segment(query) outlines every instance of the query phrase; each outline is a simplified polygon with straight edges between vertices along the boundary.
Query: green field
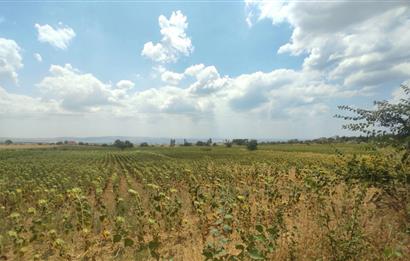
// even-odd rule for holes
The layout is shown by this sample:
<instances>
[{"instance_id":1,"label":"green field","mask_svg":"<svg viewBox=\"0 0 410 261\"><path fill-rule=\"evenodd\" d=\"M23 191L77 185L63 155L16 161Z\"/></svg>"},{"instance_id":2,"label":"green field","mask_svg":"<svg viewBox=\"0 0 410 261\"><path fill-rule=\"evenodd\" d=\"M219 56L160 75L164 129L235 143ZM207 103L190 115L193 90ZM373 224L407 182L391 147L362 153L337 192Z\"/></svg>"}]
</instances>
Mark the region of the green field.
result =
<instances>
[{"instance_id":1,"label":"green field","mask_svg":"<svg viewBox=\"0 0 410 261\"><path fill-rule=\"evenodd\" d=\"M408 183L402 181L410 174L410 166L402 164L398 155L387 149L380 151L367 144L342 144L330 145L280 144L276 145L260 145L257 151L249 151L244 147L152 147L123 150L94 146L62 146L39 148L21 148L9 147L0 151L0 260L306 260L409 260L409 222Z\"/></svg>"}]
</instances>

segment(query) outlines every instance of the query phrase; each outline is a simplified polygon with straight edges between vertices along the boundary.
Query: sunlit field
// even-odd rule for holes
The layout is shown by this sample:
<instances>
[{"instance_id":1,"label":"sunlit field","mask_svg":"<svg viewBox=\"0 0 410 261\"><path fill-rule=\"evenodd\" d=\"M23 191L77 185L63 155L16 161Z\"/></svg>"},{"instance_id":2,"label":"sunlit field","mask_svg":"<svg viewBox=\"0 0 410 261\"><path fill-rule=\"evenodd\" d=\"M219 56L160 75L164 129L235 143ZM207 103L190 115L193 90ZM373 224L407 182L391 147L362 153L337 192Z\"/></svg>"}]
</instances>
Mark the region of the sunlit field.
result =
<instances>
[{"instance_id":1,"label":"sunlit field","mask_svg":"<svg viewBox=\"0 0 410 261\"><path fill-rule=\"evenodd\" d=\"M123 150L88 146L59 146L48 148L17 149L13 146L0 150L0 260L307 260L409 260L409 219L408 184L404 180L410 171L410 167L402 164L398 155L390 149L377 150L368 144L305 145L307 144L260 145L257 151L248 151L245 147L235 146L227 149L224 145L209 147L152 147Z\"/></svg>"}]
</instances>

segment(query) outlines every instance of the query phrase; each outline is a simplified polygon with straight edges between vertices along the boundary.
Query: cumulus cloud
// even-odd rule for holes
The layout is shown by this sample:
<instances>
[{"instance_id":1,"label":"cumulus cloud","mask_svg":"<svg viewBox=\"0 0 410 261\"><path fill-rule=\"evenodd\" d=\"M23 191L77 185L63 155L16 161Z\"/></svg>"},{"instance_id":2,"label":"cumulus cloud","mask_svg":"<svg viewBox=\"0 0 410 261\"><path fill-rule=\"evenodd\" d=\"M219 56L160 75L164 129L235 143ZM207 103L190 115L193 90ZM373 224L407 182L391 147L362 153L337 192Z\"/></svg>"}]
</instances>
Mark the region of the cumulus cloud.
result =
<instances>
[{"instance_id":1,"label":"cumulus cloud","mask_svg":"<svg viewBox=\"0 0 410 261\"><path fill-rule=\"evenodd\" d=\"M157 74L160 76L161 81L169 85L177 86L180 82L185 76L184 73L179 73L171 71L165 68L164 66L161 65L153 67L154 75Z\"/></svg>"},{"instance_id":2,"label":"cumulus cloud","mask_svg":"<svg viewBox=\"0 0 410 261\"><path fill-rule=\"evenodd\" d=\"M279 69L269 72L257 72L249 74L244 74L230 80L229 87L223 91L232 110L242 113L252 112L266 115L271 118L297 117L297 112L305 110L311 112L308 114L304 113L298 115L307 116L312 116L326 112L325 103L334 98L339 97L349 97L358 94L355 92L347 91L339 86L328 84L322 81L321 75L313 72L307 72L288 69Z\"/></svg>"},{"instance_id":3,"label":"cumulus cloud","mask_svg":"<svg viewBox=\"0 0 410 261\"><path fill-rule=\"evenodd\" d=\"M149 42L145 43L142 52L141 50L141 55L146 57L156 62L165 63L176 62L181 55L188 56L192 53L194 48L192 44L191 40L186 34L186 30L188 26L187 19L180 10L172 13L169 19L162 15L158 19L160 30L162 37L161 41L158 43Z\"/></svg>"},{"instance_id":4,"label":"cumulus cloud","mask_svg":"<svg viewBox=\"0 0 410 261\"><path fill-rule=\"evenodd\" d=\"M131 81L127 80L122 80L120 81L116 84L117 89L118 88L124 90L129 90L133 88L134 88L135 84Z\"/></svg>"},{"instance_id":5,"label":"cumulus cloud","mask_svg":"<svg viewBox=\"0 0 410 261\"><path fill-rule=\"evenodd\" d=\"M72 40L76 35L75 31L71 28L68 26L63 25L60 21L58 26L55 28L47 24L43 25L37 24L35 24L35 28L37 29L38 35L38 41L46 43L48 43L56 48L63 49L67 49L70 44Z\"/></svg>"},{"instance_id":6,"label":"cumulus cloud","mask_svg":"<svg viewBox=\"0 0 410 261\"><path fill-rule=\"evenodd\" d=\"M39 62L43 62L41 61L43 60L41 55L38 53L34 53L33 55L35 59Z\"/></svg>"},{"instance_id":7,"label":"cumulus cloud","mask_svg":"<svg viewBox=\"0 0 410 261\"><path fill-rule=\"evenodd\" d=\"M135 94L134 98L138 97L138 101L132 104L138 104L138 110L147 109L152 112L174 113L178 112L185 113L205 113L212 114L216 109L221 113L220 107L226 114L228 109L235 113L258 113L262 112L272 118L279 118L287 116L295 116L297 111L309 109L309 114L302 114L306 116L313 116L327 111L326 101L336 97L350 97L359 94L355 91L345 90L340 86L328 84L324 82L320 73L285 69L279 69L268 72L258 72L240 75L237 77L221 76L215 66L206 66L202 64L196 64L185 69L183 73L170 72L161 67L156 69L163 74L173 74L178 75L178 80L183 77L187 85L176 85L169 87L149 90Z\"/></svg>"},{"instance_id":8,"label":"cumulus cloud","mask_svg":"<svg viewBox=\"0 0 410 261\"><path fill-rule=\"evenodd\" d=\"M197 80L189 86L189 91L194 94L199 95L208 95L222 90L228 85L229 81L229 77L221 77L215 66L205 66L202 64L198 64L187 68L185 71L185 74L195 78Z\"/></svg>"},{"instance_id":9,"label":"cumulus cloud","mask_svg":"<svg viewBox=\"0 0 410 261\"><path fill-rule=\"evenodd\" d=\"M165 70L165 71L161 73L161 79L162 81L171 85L178 85L183 78L184 78L184 74L176 73L171 71Z\"/></svg>"},{"instance_id":10,"label":"cumulus cloud","mask_svg":"<svg viewBox=\"0 0 410 261\"><path fill-rule=\"evenodd\" d=\"M49 68L50 76L46 77L37 85L44 95L60 101L63 108L67 110L76 111L91 111L99 109L99 107L116 103L115 92L110 84L105 84L91 74L85 74L76 69L69 64L64 65L66 66L51 65L50 70Z\"/></svg>"},{"instance_id":11,"label":"cumulus cloud","mask_svg":"<svg viewBox=\"0 0 410 261\"><path fill-rule=\"evenodd\" d=\"M179 85L182 79L190 79L195 81L189 85L188 90L191 94L200 95L205 95L213 93L220 90L220 89L224 88L229 80L228 77L221 77L217 70L215 66L206 66L203 64L197 64L186 68L184 72L180 73L174 72L168 70L162 66L159 66L154 68L160 75L162 81L170 85L177 86Z\"/></svg>"},{"instance_id":12,"label":"cumulus cloud","mask_svg":"<svg viewBox=\"0 0 410 261\"><path fill-rule=\"evenodd\" d=\"M215 66L207 66L203 64L192 65L179 74L184 76L184 82L174 86L166 85L162 87L142 90L134 90L134 83L128 80L122 80L113 85L103 82L90 73L84 73L67 63L63 66L55 65L50 66L50 74L37 85L42 94L40 98L11 94L0 88L0 116L5 117L9 115L17 116L63 114L76 115L80 114L86 117L107 117L111 119L122 118L143 119L154 122L166 120L170 122L175 121L189 125L193 122L200 125L204 122L220 121L223 127L227 124L261 120L287 120L297 118L303 120L312 119L328 111L327 101L336 96L346 96L353 95L336 86L328 85L320 81L319 74L312 72L308 73L299 71L278 69L268 72L259 72L241 75L237 77L221 76Z\"/></svg>"},{"instance_id":13,"label":"cumulus cloud","mask_svg":"<svg viewBox=\"0 0 410 261\"><path fill-rule=\"evenodd\" d=\"M131 104L132 110L142 113L154 113L175 114L186 115L196 117L200 117L201 114L211 112L211 104L205 99L198 98L194 97L185 89L170 86L166 86L156 89L153 88L136 93L130 97L129 104Z\"/></svg>"},{"instance_id":14,"label":"cumulus cloud","mask_svg":"<svg viewBox=\"0 0 410 261\"><path fill-rule=\"evenodd\" d=\"M318 4L308 1L247 1L248 18L254 23L262 19L270 19L274 25L285 22L291 25L293 31L290 41L279 48L278 53L288 53L292 55L306 54L302 70L315 70L325 72L324 79L340 83L349 88L356 88L366 86L381 86L386 83L393 80L403 81L410 76L410 71L406 70L410 59L410 38L402 36L410 34L410 8L407 3L395 1L387 1L376 4L369 2L342 1L338 0Z\"/></svg>"},{"instance_id":15,"label":"cumulus cloud","mask_svg":"<svg viewBox=\"0 0 410 261\"><path fill-rule=\"evenodd\" d=\"M9 117L11 116L22 115L26 116L30 115L41 114L53 113L62 112L59 107L59 103L54 100L50 100L46 101L40 98L34 98L26 95L14 94L8 92L0 86L0 115Z\"/></svg>"},{"instance_id":16,"label":"cumulus cloud","mask_svg":"<svg viewBox=\"0 0 410 261\"><path fill-rule=\"evenodd\" d=\"M23 67L21 52L21 49L17 43L13 40L2 38L0 38L0 82L11 81L14 83L18 83L18 76L17 71Z\"/></svg>"}]
</instances>

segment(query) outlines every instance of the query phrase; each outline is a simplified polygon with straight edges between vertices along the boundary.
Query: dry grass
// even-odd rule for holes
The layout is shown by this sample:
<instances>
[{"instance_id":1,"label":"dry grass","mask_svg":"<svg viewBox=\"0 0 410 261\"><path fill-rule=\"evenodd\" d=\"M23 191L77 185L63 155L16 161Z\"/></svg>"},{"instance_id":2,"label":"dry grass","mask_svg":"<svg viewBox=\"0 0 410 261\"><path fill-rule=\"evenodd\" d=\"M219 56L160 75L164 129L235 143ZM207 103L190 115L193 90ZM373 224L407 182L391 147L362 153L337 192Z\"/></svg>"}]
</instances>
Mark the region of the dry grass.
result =
<instances>
[{"instance_id":1,"label":"dry grass","mask_svg":"<svg viewBox=\"0 0 410 261\"><path fill-rule=\"evenodd\" d=\"M104 159L83 161L83 169L94 170L83 177L84 182L103 180L99 196L89 182L83 191L92 213L92 224L89 231L73 228L66 233L59 232L59 236L64 240L64 253L60 255L48 233L50 229L62 227L62 215L66 215L72 223L76 225L78 213L65 189L58 191L63 199L49 207L53 217L45 224L42 241L30 242L23 257L18 255L19 247L13 248L10 243L0 250L0 256L12 260L29 260L36 253L49 260L156 260L147 250L135 251L158 236L160 244L158 252L163 260L204 260L203 251L209 243L216 245L220 244L220 236L216 236L210 231L223 228L217 223L227 212L233 216L231 233L222 233L228 240L223 246L226 252L221 261L240 254L236 244L249 244L246 240L258 235L256 225L261 224L266 227L278 225L278 237L274 242L274 251L265 253L267 260L407 260L410 255L409 236L405 231L408 223L402 209L392 208L392 201L387 197L377 200L375 195L382 193L381 189L362 183L348 183L336 176L334 168L319 168L317 161L310 162L305 160L315 157L302 155L302 164L294 163L278 168L279 160L275 164L263 162L255 164L251 159L245 164L234 161L215 161L207 159L175 161L170 157L152 160L152 153L147 153L147 164L140 158L142 153L110 152L107 157L104 152L94 152L105 154ZM2 230L5 236L14 224L9 217L12 212L24 213L28 206L35 206L39 198L55 199L56 194L47 190L38 198L24 191L28 186L22 188L27 201L5 202L7 212L0 212L0 220L5 220L8 227ZM154 205L159 192L169 199L166 204L176 198L181 202L174 221L167 225L165 209L157 210ZM118 233L115 219L119 216L125 217L127 229L126 236L134 240L135 246L124 248L122 242L113 242L113 235ZM138 193L144 213L140 224L137 217L132 211L135 203L129 193L130 188ZM31 238L30 229L33 219L24 220L24 232L20 236L26 239ZM65 175L73 175L80 159L74 158L70 167L64 167L59 171L67 171ZM76 155L89 155L66 152L59 156L61 166ZM5 165L11 171L3 172L11 177L7 182L13 183L15 164ZM9 192L0 192L11 200L17 190L11 188ZM266 250L267 245L255 240L260 250ZM238 260L251 260L247 253ZM28 183L26 178L17 183L24 186ZM103 213L107 214L105 221L98 220ZM197 200L203 201L200 208L195 205ZM64 175L55 180L64 183ZM143 231L143 240L138 239L138 234ZM118 207L122 204L126 207L121 212ZM238 200L238 195L245 196L244 200ZM149 219L157 220L155 224L150 224ZM157 184L159 188L152 188L151 183ZM381 200L391 204L378 204ZM48 249L54 250L51 254L47 254ZM72 186L73 181L63 185ZM328 156L329 162L335 158ZM36 218L44 218L39 213ZM170 187L176 190L171 194Z\"/></svg>"}]
</instances>

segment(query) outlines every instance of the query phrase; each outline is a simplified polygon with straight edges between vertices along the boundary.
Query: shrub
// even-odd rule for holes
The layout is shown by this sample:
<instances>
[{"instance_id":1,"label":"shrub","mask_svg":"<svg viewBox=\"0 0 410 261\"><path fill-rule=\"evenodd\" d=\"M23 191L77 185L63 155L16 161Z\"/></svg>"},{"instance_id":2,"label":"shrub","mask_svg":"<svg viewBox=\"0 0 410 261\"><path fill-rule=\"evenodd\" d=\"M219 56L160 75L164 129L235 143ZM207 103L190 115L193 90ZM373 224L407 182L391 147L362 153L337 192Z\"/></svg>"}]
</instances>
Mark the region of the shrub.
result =
<instances>
[{"instance_id":1,"label":"shrub","mask_svg":"<svg viewBox=\"0 0 410 261\"><path fill-rule=\"evenodd\" d=\"M253 139L254 140L250 140L247 144L247 149L253 151L253 150L257 150L257 144L258 146L257 140Z\"/></svg>"}]
</instances>

